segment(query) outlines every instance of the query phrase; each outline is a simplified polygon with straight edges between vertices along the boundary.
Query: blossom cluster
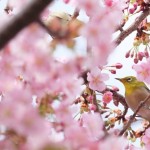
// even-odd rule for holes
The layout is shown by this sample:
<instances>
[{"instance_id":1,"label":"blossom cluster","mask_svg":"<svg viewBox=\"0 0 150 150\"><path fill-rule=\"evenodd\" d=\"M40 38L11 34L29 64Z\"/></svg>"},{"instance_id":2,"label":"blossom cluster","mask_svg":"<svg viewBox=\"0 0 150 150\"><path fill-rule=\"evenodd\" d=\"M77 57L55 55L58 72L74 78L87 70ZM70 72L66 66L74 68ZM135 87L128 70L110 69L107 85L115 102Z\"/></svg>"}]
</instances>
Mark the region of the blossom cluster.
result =
<instances>
[{"instance_id":1,"label":"blossom cluster","mask_svg":"<svg viewBox=\"0 0 150 150\"><path fill-rule=\"evenodd\" d=\"M113 101L113 92L119 90L113 87L112 90L104 92L107 87L105 83L109 78L108 74L102 72L103 69L107 62L108 57L114 49L114 45L112 41L112 35L120 21L122 16L122 3L118 0L105 0L103 3L98 0L83 0L79 1L74 1L78 10L84 10L89 18L89 20L85 25L68 15L70 20L64 21L62 18L56 17L51 24L45 24L47 30L40 26L38 22L33 23L25 28L2 49L0 53L0 99L0 149L5 150L56 150L90 150L92 149L97 150L110 149L114 150L129 149L134 149L134 146L130 146L124 137L117 137L118 133L115 129L109 133L109 129L116 123L114 117L105 122L102 116L103 109L107 109L107 105ZM54 55L55 48L51 44L56 42L56 45L68 41L73 41L74 35L76 36L75 28L79 30L79 35L87 39L87 56L76 56L63 62L55 59ZM25 5L31 1L27 0L22 1L16 0L10 0L8 4L8 8L13 8L11 13L7 11L7 15L3 13L3 17L6 16L8 20L21 12L23 4ZM145 72L141 71L141 67L133 67L143 76L146 81L148 67L144 64ZM51 29L59 33L59 37L52 35L52 41L46 31ZM96 92L102 92L103 94L99 103L96 103ZM110 113L108 116L114 114L118 117L123 113L118 110L113 112L109 109ZM44 21L49 11L45 11L41 16ZM148 145L147 135L148 130L142 140ZM114 67L119 69L123 66L118 62ZM81 74L86 70L86 80ZM67 4L74 0L63 0ZM101 112L98 108L99 104L102 107ZM75 102L76 98L81 103ZM69 34L66 27L68 24ZM75 115L79 110L79 114ZM112 73L116 72L111 70ZM68 22L72 19L72 22ZM79 105L74 105L76 103Z\"/></svg>"}]
</instances>

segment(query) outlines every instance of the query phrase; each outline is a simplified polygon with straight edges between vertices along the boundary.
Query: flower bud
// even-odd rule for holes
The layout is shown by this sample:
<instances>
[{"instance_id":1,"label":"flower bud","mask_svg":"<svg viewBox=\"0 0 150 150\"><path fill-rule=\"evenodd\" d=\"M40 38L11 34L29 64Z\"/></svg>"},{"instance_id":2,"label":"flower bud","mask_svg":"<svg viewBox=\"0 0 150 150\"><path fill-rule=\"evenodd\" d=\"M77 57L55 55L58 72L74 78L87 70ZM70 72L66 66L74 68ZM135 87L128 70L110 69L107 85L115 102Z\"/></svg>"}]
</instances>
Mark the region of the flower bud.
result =
<instances>
[{"instance_id":1,"label":"flower bud","mask_svg":"<svg viewBox=\"0 0 150 150\"><path fill-rule=\"evenodd\" d=\"M93 95L89 95L86 99L88 102L92 103L93 101Z\"/></svg>"},{"instance_id":2,"label":"flower bud","mask_svg":"<svg viewBox=\"0 0 150 150\"><path fill-rule=\"evenodd\" d=\"M137 64L138 63L138 59L136 58L134 58L134 63Z\"/></svg>"},{"instance_id":3,"label":"flower bud","mask_svg":"<svg viewBox=\"0 0 150 150\"><path fill-rule=\"evenodd\" d=\"M134 9L136 10L138 5L136 2L133 4Z\"/></svg>"},{"instance_id":4,"label":"flower bud","mask_svg":"<svg viewBox=\"0 0 150 150\"><path fill-rule=\"evenodd\" d=\"M134 56L134 51L133 51L130 56L131 56L132 59Z\"/></svg>"},{"instance_id":5,"label":"flower bud","mask_svg":"<svg viewBox=\"0 0 150 150\"><path fill-rule=\"evenodd\" d=\"M138 52L137 56L140 61L142 61L143 57L145 56L143 52Z\"/></svg>"},{"instance_id":6,"label":"flower bud","mask_svg":"<svg viewBox=\"0 0 150 150\"><path fill-rule=\"evenodd\" d=\"M109 70L112 74L116 74L116 70Z\"/></svg>"},{"instance_id":7,"label":"flower bud","mask_svg":"<svg viewBox=\"0 0 150 150\"><path fill-rule=\"evenodd\" d=\"M144 54L147 59L149 56L149 54L147 48L145 48Z\"/></svg>"},{"instance_id":8,"label":"flower bud","mask_svg":"<svg viewBox=\"0 0 150 150\"><path fill-rule=\"evenodd\" d=\"M115 67L118 69L121 69L122 68L122 64L120 63L116 63Z\"/></svg>"},{"instance_id":9,"label":"flower bud","mask_svg":"<svg viewBox=\"0 0 150 150\"><path fill-rule=\"evenodd\" d=\"M97 107L96 105L92 104L89 106L90 111L91 110L96 111Z\"/></svg>"},{"instance_id":10,"label":"flower bud","mask_svg":"<svg viewBox=\"0 0 150 150\"><path fill-rule=\"evenodd\" d=\"M103 102L106 104L110 103L110 102L113 98L113 93L109 91L105 93L104 94L102 98Z\"/></svg>"},{"instance_id":11,"label":"flower bud","mask_svg":"<svg viewBox=\"0 0 150 150\"><path fill-rule=\"evenodd\" d=\"M70 2L70 0L62 0L65 2L63 3L67 3L66 4Z\"/></svg>"},{"instance_id":12,"label":"flower bud","mask_svg":"<svg viewBox=\"0 0 150 150\"><path fill-rule=\"evenodd\" d=\"M130 14L133 14L135 12L135 8L130 8L129 11Z\"/></svg>"},{"instance_id":13,"label":"flower bud","mask_svg":"<svg viewBox=\"0 0 150 150\"><path fill-rule=\"evenodd\" d=\"M127 59L130 55L130 49L125 55L125 56Z\"/></svg>"},{"instance_id":14,"label":"flower bud","mask_svg":"<svg viewBox=\"0 0 150 150\"><path fill-rule=\"evenodd\" d=\"M118 90L119 92L119 88L114 86L112 86L112 90L117 92Z\"/></svg>"}]
</instances>

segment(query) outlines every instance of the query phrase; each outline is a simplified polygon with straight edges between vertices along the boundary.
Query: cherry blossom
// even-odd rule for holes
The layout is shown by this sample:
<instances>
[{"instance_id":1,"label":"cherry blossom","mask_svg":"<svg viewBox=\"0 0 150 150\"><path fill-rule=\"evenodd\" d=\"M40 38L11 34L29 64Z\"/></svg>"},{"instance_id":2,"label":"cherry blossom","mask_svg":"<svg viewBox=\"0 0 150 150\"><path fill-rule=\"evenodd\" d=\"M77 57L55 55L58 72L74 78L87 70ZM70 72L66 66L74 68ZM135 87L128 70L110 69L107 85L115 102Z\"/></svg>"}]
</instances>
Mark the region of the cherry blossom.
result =
<instances>
[{"instance_id":1,"label":"cherry blossom","mask_svg":"<svg viewBox=\"0 0 150 150\"><path fill-rule=\"evenodd\" d=\"M80 22L76 22L76 16L72 16L67 13L61 13L67 17L63 18L58 16L52 20L50 16L49 8L45 9L38 18L44 23L45 27L43 28L38 21L36 21L23 29L12 39L5 46L0 53L0 142L0 149L9 150L44 150L48 149L71 150L92 150L90 149L99 150L106 149L119 150L127 148L135 150L135 146L129 146L125 138L117 136L119 131L115 131L109 132L109 129L114 127L116 122L120 121L125 125L119 118L111 117L112 113L120 116L122 112L119 108L109 114L110 109L105 105L111 102L113 98L112 92L105 92L106 86L105 82L109 79L108 73L103 73L102 67L107 65L107 61L110 54L114 51L115 45L112 41L113 35L121 21L124 6L123 1L115 0L82 0L78 1L64 0L65 5L73 1L77 10L84 11L89 19L86 23ZM30 0L8 0L8 7L12 11L7 13L3 10L1 14L1 21L0 28L2 29L7 20L12 19L21 12L23 7L32 1ZM74 56L63 61L54 57L54 53L58 44L66 43L70 41L74 43L74 47L69 48L73 51ZM137 73L137 78L150 84L149 76L150 72L149 65L150 59L147 59L146 62L132 66ZM81 36L87 40L87 50L85 56L79 56L76 53L76 39L74 39L74 35ZM148 150L150 146L149 133L148 128L142 138L143 143ZM57 33L61 30L62 37L53 36L46 31L53 29ZM122 69L122 64L119 63L109 66L118 69ZM117 93L119 89L112 86L111 90ZM107 112L105 119L109 119L103 122L103 114ZM70 36L65 37L64 31L69 32ZM102 101L96 94L103 94ZM51 43L56 41L56 47L52 47ZM135 7L139 7L140 4L136 4ZM114 74L117 70L111 70ZM75 26L81 25L80 29ZM77 98L80 102L75 102ZM143 56L139 57L142 61ZM82 109L83 106L87 109Z\"/></svg>"},{"instance_id":2,"label":"cherry blossom","mask_svg":"<svg viewBox=\"0 0 150 150\"><path fill-rule=\"evenodd\" d=\"M69 0L62 0L66 3L69 3L71 1Z\"/></svg>"},{"instance_id":3,"label":"cherry blossom","mask_svg":"<svg viewBox=\"0 0 150 150\"><path fill-rule=\"evenodd\" d=\"M143 141L147 150L150 148L150 129L147 129L144 136L142 137L142 141Z\"/></svg>"},{"instance_id":4,"label":"cherry blossom","mask_svg":"<svg viewBox=\"0 0 150 150\"><path fill-rule=\"evenodd\" d=\"M97 0L93 1L84 0L82 3L82 6L80 3L79 7L83 8L86 12L87 13L89 13L90 18L88 23L81 28L81 35L85 37L87 40L88 44L89 52L92 56L91 61L92 67L96 65L102 64L102 65L106 64L108 56L112 51L114 48L114 46L112 42L112 33L114 32L115 28L119 22L119 21L121 18L121 10L122 4L118 1L115 3L113 7L109 8L110 7L104 8ZM114 18L119 18L116 20L112 19ZM98 15L95 15L95 11L96 13ZM89 12L93 12L93 14L91 13Z\"/></svg>"},{"instance_id":5,"label":"cherry blossom","mask_svg":"<svg viewBox=\"0 0 150 150\"><path fill-rule=\"evenodd\" d=\"M105 0L104 3L105 1L105 5L108 5L106 6L111 7L113 3L113 0Z\"/></svg>"},{"instance_id":6,"label":"cherry blossom","mask_svg":"<svg viewBox=\"0 0 150 150\"><path fill-rule=\"evenodd\" d=\"M100 4L99 6L99 1L97 0L87 1L89 0L83 0L79 2L77 1L75 2L78 8L79 6L80 9L84 9L86 11L87 15L92 16L96 13L97 13L100 7L99 8Z\"/></svg>"},{"instance_id":7,"label":"cherry blossom","mask_svg":"<svg viewBox=\"0 0 150 150\"><path fill-rule=\"evenodd\" d=\"M142 63L138 65L134 65L133 68L136 72L137 73L137 77L138 79L147 83L150 84L150 77L149 79L150 73L150 66L149 68L150 59L146 60L148 61Z\"/></svg>"},{"instance_id":8,"label":"cherry blossom","mask_svg":"<svg viewBox=\"0 0 150 150\"><path fill-rule=\"evenodd\" d=\"M108 137L110 138L106 140L99 144L99 149L105 149L118 150L122 150L126 149L127 145L127 143L126 139L122 138L118 138L114 136L110 137ZM109 144L108 142L109 140Z\"/></svg>"},{"instance_id":9,"label":"cherry blossom","mask_svg":"<svg viewBox=\"0 0 150 150\"><path fill-rule=\"evenodd\" d=\"M97 67L95 68L93 68L90 73L86 74L88 75L87 79L89 82L89 87L94 90L103 91L106 87L105 83L103 82L107 80L108 80L108 75L104 73L101 73L101 70Z\"/></svg>"},{"instance_id":10,"label":"cherry blossom","mask_svg":"<svg viewBox=\"0 0 150 150\"><path fill-rule=\"evenodd\" d=\"M103 136L104 134L103 129L102 131L103 126L103 122L101 116L100 118L99 114L95 113L96 114L84 114L82 115L83 121L83 125L87 131L87 134L88 132L90 138L95 138L95 137L99 138ZM92 123L92 124L90 123L91 121Z\"/></svg>"},{"instance_id":11,"label":"cherry blossom","mask_svg":"<svg viewBox=\"0 0 150 150\"><path fill-rule=\"evenodd\" d=\"M105 92L102 98L103 102L107 104L111 102L110 101L113 99L113 95L112 92L108 92L110 91L106 92Z\"/></svg>"}]
</instances>

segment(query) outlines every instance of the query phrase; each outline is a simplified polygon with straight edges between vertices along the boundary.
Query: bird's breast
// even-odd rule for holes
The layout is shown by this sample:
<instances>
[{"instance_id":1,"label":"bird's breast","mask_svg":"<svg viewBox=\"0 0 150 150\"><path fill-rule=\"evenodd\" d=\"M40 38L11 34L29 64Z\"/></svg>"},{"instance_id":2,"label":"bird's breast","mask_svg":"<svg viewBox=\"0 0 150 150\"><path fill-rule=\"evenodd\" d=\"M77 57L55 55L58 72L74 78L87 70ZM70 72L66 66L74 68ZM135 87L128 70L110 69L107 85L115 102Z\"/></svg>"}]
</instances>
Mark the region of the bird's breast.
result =
<instances>
[{"instance_id":1,"label":"bird's breast","mask_svg":"<svg viewBox=\"0 0 150 150\"><path fill-rule=\"evenodd\" d=\"M141 101L144 101L145 99L150 93L145 87L140 87L142 88L135 89L134 92L133 92L129 95L125 94L126 101L129 107L134 111L136 110L139 105L140 105ZM143 107L139 110L138 114L144 118L150 121L150 99L149 99L144 106L145 107Z\"/></svg>"}]
</instances>

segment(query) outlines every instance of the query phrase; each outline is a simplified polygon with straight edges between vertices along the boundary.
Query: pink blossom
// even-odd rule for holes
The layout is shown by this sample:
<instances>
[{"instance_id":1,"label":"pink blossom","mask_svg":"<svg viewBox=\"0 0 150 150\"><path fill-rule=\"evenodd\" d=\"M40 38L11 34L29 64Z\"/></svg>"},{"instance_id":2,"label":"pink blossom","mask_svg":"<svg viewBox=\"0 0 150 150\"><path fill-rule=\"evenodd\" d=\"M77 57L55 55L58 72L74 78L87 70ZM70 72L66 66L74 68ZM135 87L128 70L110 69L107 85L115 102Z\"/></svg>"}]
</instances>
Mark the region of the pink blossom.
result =
<instances>
[{"instance_id":1,"label":"pink blossom","mask_svg":"<svg viewBox=\"0 0 150 150\"><path fill-rule=\"evenodd\" d=\"M96 66L100 64L103 65L106 63L108 56L112 51L114 49L114 45L112 42L112 35L117 25L118 25L122 15L121 8L122 5L118 5L121 3L117 2L113 7L108 7L104 9L105 8L98 3L99 2L84 0L84 2L90 3L94 4L92 6L94 7L90 8L89 8L88 12L90 12L90 14L94 14L94 15L90 15L90 19L89 22L84 25L81 29L81 35L85 37L87 39L88 47L92 48L91 49L89 53L92 57L88 59L91 60L92 67L96 65ZM95 15L95 10L96 10L96 14L98 15ZM117 18L117 20L113 19L116 18Z\"/></svg>"},{"instance_id":2,"label":"pink blossom","mask_svg":"<svg viewBox=\"0 0 150 150\"><path fill-rule=\"evenodd\" d=\"M109 7L111 7L113 3L113 0L104 0L106 6L107 5Z\"/></svg>"},{"instance_id":3,"label":"pink blossom","mask_svg":"<svg viewBox=\"0 0 150 150\"><path fill-rule=\"evenodd\" d=\"M92 109L94 112L97 108L97 106L93 104L92 103L89 107L91 111Z\"/></svg>"},{"instance_id":4,"label":"pink blossom","mask_svg":"<svg viewBox=\"0 0 150 150\"><path fill-rule=\"evenodd\" d=\"M68 102L72 103L72 102L76 97L77 96L81 94L82 90L82 88L83 80L80 78L77 79L76 77L71 77L67 79L66 77L64 81L63 79L60 81L59 79L58 81L57 85L58 84L61 82L60 89L60 93L61 92L65 95L65 99L69 101Z\"/></svg>"},{"instance_id":5,"label":"pink blossom","mask_svg":"<svg viewBox=\"0 0 150 150\"><path fill-rule=\"evenodd\" d=\"M66 3L69 3L71 1L69 0L63 0L65 4Z\"/></svg>"},{"instance_id":6,"label":"pink blossom","mask_svg":"<svg viewBox=\"0 0 150 150\"><path fill-rule=\"evenodd\" d=\"M92 16L96 14L94 13L97 13L100 7L99 2L98 0L83 0L81 1L76 1L74 2L78 5L76 6L80 8L80 9L84 9L86 11L87 15Z\"/></svg>"},{"instance_id":7,"label":"pink blossom","mask_svg":"<svg viewBox=\"0 0 150 150\"><path fill-rule=\"evenodd\" d=\"M88 102L93 103L94 96L93 95L89 95L86 99Z\"/></svg>"},{"instance_id":8,"label":"pink blossom","mask_svg":"<svg viewBox=\"0 0 150 150\"><path fill-rule=\"evenodd\" d=\"M121 5L119 6L120 8L123 7L121 8L125 7L125 1L121 0L104 0L105 4L107 7L111 7L117 5Z\"/></svg>"},{"instance_id":9,"label":"pink blossom","mask_svg":"<svg viewBox=\"0 0 150 150\"><path fill-rule=\"evenodd\" d=\"M128 143L127 140L126 140L122 137L111 136L106 139L108 140L105 140L99 144L99 149L102 150L124 150L126 148Z\"/></svg>"},{"instance_id":10,"label":"pink blossom","mask_svg":"<svg viewBox=\"0 0 150 150\"><path fill-rule=\"evenodd\" d=\"M76 124L71 125L70 123L70 126L66 127L68 128L65 128L64 134L66 138L65 139L69 149L78 149L80 147L85 147L89 140L88 139L87 133L85 132L83 128L82 128Z\"/></svg>"},{"instance_id":11,"label":"pink blossom","mask_svg":"<svg viewBox=\"0 0 150 150\"><path fill-rule=\"evenodd\" d=\"M0 149L3 150L9 150L7 149L15 150L16 149L13 144L14 143L7 139L3 140L1 140L0 143Z\"/></svg>"},{"instance_id":12,"label":"pink blossom","mask_svg":"<svg viewBox=\"0 0 150 150\"><path fill-rule=\"evenodd\" d=\"M101 70L97 67L93 69L92 69L90 73L87 74L87 79L89 82L89 87L94 90L103 91L106 87L105 83L103 82L107 80L108 80L108 75L104 73L101 73Z\"/></svg>"},{"instance_id":13,"label":"pink blossom","mask_svg":"<svg viewBox=\"0 0 150 150\"><path fill-rule=\"evenodd\" d=\"M107 104L111 102L110 101L113 99L112 95L113 97L113 93L109 91L105 92L103 95L103 99L102 97L103 102Z\"/></svg>"},{"instance_id":14,"label":"pink blossom","mask_svg":"<svg viewBox=\"0 0 150 150\"><path fill-rule=\"evenodd\" d=\"M31 135L38 134L38 130L40 133L42 129L44 131L44 121L39 114L37 110L33 108L31 104L32 100L32 96L30 92L30 89L29 91L25 89L21 88L18 88L18 85L17 88L13 88L12 90L5 94L3 100L0 105L0 111L1 109L0 118L1 118L0 123L11 129L15 130L16 132L21 134L22 135ZM37 122L41 123L40 124L40 125L36 123ZM12 99L13 96L13 101ZM33 119L34 117L34 121Z\"/></svg>"},{"instance_id":15,"label":"pink blossom","mask_svg":"<svg viewBox=\"0 0 150 150\"><path fill-rule=\"evenodd\" d=\"M139 148L134 145L130 145L128 150L141 150L143 149Z\"/></svg>"},{"instance_id":16,"label":"pink blossom","mask_svg":"<svg viewBox=\"0 0 150 150\"><path fill-rule=\"evenodd\" d=\"M101 116L97 113L93 114L84 114L82 115L83 121L83 125L85 128L87 132L89 137L92 139L92 138L95 139L96 137L99 138L104 135L104 133L102 129L103 127L103 122Z\"/></svg>"},{"instance_id":17,"label":"pink blossom","mask_svg":"<svg viewBox=\"0 0 150 150\"><path fill-rule=\"evenodd\" d=\"M148 128L145 133L145 134L142 138L143 143L144 141L145 147L147 150L150 149L150 129Z\"/></svg>"},{"instance_id":18,"label":"pink blossom","mask_svg":"<svg viewBox=\"0 0 150 150\"><path fill-rule=\"evenodd\" d=\"M57 119L58 122L61 123L66 127L68 127L72 122L74 125L74 121L72 117L72 113L69 109L69 105L71 105L67 102L65 101L58 105L55 109L54 107L54 109Z\"/></svg>"},{"instance_id":19,"label":"pink blossom","mask_svg":"<svg viewBox=\"0 0 150 150\"><path fill-rule=\"evenodd\" d=\"M147 62L144 62L138 65L134 65L133 68L136 72L137 74L137 79L141 81L143 81L149 84L150 84L150 66L149 68L150 64L150 59L147 59Z\"/></svg>"}]
</instances>

